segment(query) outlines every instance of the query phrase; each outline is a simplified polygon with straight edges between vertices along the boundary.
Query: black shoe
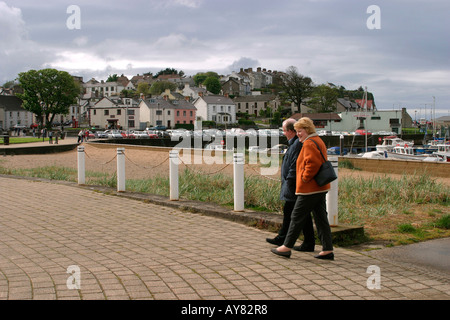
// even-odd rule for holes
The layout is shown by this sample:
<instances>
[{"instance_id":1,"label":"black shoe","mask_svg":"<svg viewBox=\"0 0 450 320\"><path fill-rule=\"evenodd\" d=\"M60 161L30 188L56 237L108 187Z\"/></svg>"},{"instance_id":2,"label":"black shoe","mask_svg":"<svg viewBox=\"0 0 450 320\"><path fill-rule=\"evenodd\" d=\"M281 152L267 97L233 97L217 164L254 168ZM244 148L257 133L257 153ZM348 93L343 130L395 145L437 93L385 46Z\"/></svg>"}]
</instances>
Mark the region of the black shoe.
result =
<instances>
[{"instance_id":1,"label":"black shoe","mask_svg":"<svg viewBox=\"0 0 450 320\"><path fill-rule=\"evenodd\" d=\"M282 239L277 236L278 237L272 238L274 239L270 238L266 238L266 241L271 244L279 246L283 245L284 241L284 239Z\"/></svg>"},{"instance_id":2,"label":"black shoe","mask_svg":"<svg viewBox=\"0 0 450 320\"><path fill-rule=\"evenodd\" d=\"M291 251L283 252L278 251L277 248L273 248L272 247L271 252L275 254L283 257L290 258L291 254Z\"/></svg>"},{"instance_id":3,"label":"black shoe","mask_svg":"<svg viewBox=\"0 0 450 320\"><path fill-rule=\"evenodd\" d=\"M330 260L334 260L334 253L332 252L330 253L329 253L325 255L319 255L313 256L318 259Z\"/></svg>"},{"instance_id":4,"label":"black shoe","mask_svg":"<svg viewBox=\"0 0 450 320\"><path fill-rule=\"evenodd\" d=\"M310 246L312 245L305 245L303 242L303 244L299 246L295 246L294 245L293 250L304 252L314 252L315 247L314 245Z\"/></svg>"}]
</instances>

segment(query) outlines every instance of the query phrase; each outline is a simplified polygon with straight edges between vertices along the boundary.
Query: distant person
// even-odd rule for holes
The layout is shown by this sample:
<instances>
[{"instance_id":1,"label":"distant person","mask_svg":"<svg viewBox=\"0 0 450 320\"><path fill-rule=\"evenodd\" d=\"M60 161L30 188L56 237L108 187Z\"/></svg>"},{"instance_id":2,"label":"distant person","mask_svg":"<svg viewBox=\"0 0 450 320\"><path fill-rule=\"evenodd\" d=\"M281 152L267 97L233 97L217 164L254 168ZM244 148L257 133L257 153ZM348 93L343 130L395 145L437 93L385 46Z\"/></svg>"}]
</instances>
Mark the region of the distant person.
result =
<instances>
[{"instance_id":1,"label":"distant person","mask_svg":"<svg viewBox=\"0 0 450 320\"><path fill-rule=\"evenodd\" d=\"M294 119L286 119L282 125L283 133L288 140L288 148L283 158L281 166L281 183L280 200L285 201L283 207L283 222L278 234L275 238L267 238L266 241L272 244L280 246L284 243L291 219L291 214L295 204L297 197L295 193L296 183L296 165L297 159L302 148L302 144L297 137L294 125L297 121ZM301 246L295 246L293 250L313 252L315 245L314 230L311 215L308 215L307 220L303 229L304 241Z\"/></svg>"},{"instance_id":2,"label":"distant person","mask_svg":"<svg viewBox=\"0 0 450 320\"><path fill-rule=\"evenodd\" d=\"M53 136L53 132L50 130L48 133L49 140L49 144L53 144L53 139L52 141Z\"/></svg>"},{"instance_id":3,"label":"distant person","mask_svg":"<svg viewBox=\"0 0 450 320\"><path fill-rule=\"evenodd\" d=\"M315 131L315 127L311 119L304 117L295 123L294 128L296 129L298 138L303 145L297 161L297 176L296 191L297 199L291 215L291 220L284 244L277 248L271 250L274 254L285 257L291 257L291 250L307 222L307 218L313 212L314 219L322 246L322 251L314 258L323 259L334 260L331 230L328 220L328 216L326 208L326 194L329 190L331 186L327 184L321 187L317 183L314 178L318 171L324 161L321 154L327 159L327 150L325 144Z\"/></svg>"},{"instance_id":4,"label":"distant person","mask_svg":"<svg viewBox=\"0 0 450 320\"><path fill-rule=\"evenodd\" d=\"M82 143L83 141L83 130L80 130L78 134L78 139L77 143Z\"/></svg>"}]
</instances>

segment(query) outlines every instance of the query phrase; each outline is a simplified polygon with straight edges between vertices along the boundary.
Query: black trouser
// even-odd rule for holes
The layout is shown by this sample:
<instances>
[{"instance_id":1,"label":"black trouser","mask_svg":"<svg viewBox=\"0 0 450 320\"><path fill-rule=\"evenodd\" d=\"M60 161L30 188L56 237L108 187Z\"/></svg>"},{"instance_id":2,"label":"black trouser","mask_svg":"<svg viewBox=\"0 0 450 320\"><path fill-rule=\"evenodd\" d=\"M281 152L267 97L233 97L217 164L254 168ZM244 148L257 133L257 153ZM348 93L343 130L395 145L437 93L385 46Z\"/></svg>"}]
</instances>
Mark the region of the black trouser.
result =
<instances>
[{"instance_id":1,"label":"black trouser","mask_svg":"<svg viewBox=\"0 0 450 320\"><path fill-rule=\"evenodd\" d=\"M291 220L284 243L285 246L292 249L294 245L304 227L308 222L308 218L311 219L311 212L313 212L314 219L318 233L318 235L323 247L323 251L333 251L331 232L331 229L328 220L328 216L326 208L326 192L320 193L309 195L298 195L294 208L291 214Z\"/></svg>"},{"instance_id":2,"label":"black trouser","mask_svg":"<svg viewBox=\"0 0 450 320\"><path fill-rule=\"evenodd\" d=\"M278 233L278 238L285 239L288 232L291 220L291 215L295 205L296 201L286 201L283 208L283 223L281 228ZM304 240L304 245L309 246L314 246L315 242L313 223L312 221L311 214L307 214L305 224L303 228Z\"/></svg>"}]
</instances>

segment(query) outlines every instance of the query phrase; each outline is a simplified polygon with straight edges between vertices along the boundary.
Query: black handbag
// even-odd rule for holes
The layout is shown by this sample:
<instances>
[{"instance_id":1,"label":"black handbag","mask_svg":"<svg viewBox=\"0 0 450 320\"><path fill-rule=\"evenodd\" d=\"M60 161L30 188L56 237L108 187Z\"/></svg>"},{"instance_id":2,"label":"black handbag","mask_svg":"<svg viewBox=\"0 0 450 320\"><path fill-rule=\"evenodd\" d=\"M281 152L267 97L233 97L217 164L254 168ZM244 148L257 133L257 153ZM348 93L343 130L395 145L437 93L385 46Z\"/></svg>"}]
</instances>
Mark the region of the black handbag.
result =
<instances>
[{"instance_id":1,"label":"black handbag","mask_svg":"<svg viewBox=\"0 0 450 320\"><path fill-rule=\"evenodd\" d=\"M312 139L310 139L311 141L315 143L324 160L324 162L321 166L318 172L314 178L317 183L319 186L323 186L337 179L337 176L335 171L330 161L326 160L321 150L316 142Z\"/></svg>"}]
</instances>

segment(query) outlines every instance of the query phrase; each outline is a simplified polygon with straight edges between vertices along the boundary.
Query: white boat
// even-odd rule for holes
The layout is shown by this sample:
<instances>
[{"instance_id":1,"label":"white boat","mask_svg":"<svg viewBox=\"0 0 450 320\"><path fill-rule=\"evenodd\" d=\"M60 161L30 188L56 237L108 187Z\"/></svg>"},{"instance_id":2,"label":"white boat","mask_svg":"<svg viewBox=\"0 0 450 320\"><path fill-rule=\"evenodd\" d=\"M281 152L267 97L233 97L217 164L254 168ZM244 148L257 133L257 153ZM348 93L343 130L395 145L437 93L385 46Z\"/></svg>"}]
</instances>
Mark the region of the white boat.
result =
<instances>
[{"instance_id":1,"label":"white boat","mask_svg":"<svg viewBox=\"0 0 450 320\"><path fill-rule=\"evenodd\" d=\"M404 145L402 146L398 145L400 146L395 146L392 151L386 151L387 157L390 158L394 158L406 160L424 160L426 157L426 155L418 155L414 153L414 149L410 146Z\"/></svg>"},{"instance_id":2,"label":"white boat","mask_svg":"<svg viewBox=\"0 0 450 320\"><path fill-rule=\"evenodd\" d=\"M413 141L406 141L396 136L388 136L383 138L383 143L381 144L376 145L376 150L379 151L383 152L385 151L389 152L393 152L394 147L401 147L399 146L406 147L413 147L414 143Z\"/></svg>"},{"instance_id":3,"label":"white boat","mask_svg":"<svg viewBox=\"0 0 450 320\"><path fill-rule=\"evenodd\" d=\"M450 142L445 142L447 143L438 144L437 146L438 150L432 153L435 155L443 159L443 161L448 162L450 162Z\"/></svg>"},{"instance_id":4,"label":"white boat","mask_svg":"<svg viewBox=\"0 0 450 320\"><path fill-rule=\"evenodd\" d=\"M367 152L363 153L361 157L364 158L376 158L378 159L385 158L385 153L382 151L370 151L372 152Z\"/></svg>"},{"instance_id":5,"label":"white boat","mask_svg":"<svg viewBox=\"0 0 450 320\"><path fill-rule=\"evenodd\" d=\"M427 154L425 158L421 161L428 162L443 162L445 161L444 158L436 154Z\"/></svg>"}]
</instances>

